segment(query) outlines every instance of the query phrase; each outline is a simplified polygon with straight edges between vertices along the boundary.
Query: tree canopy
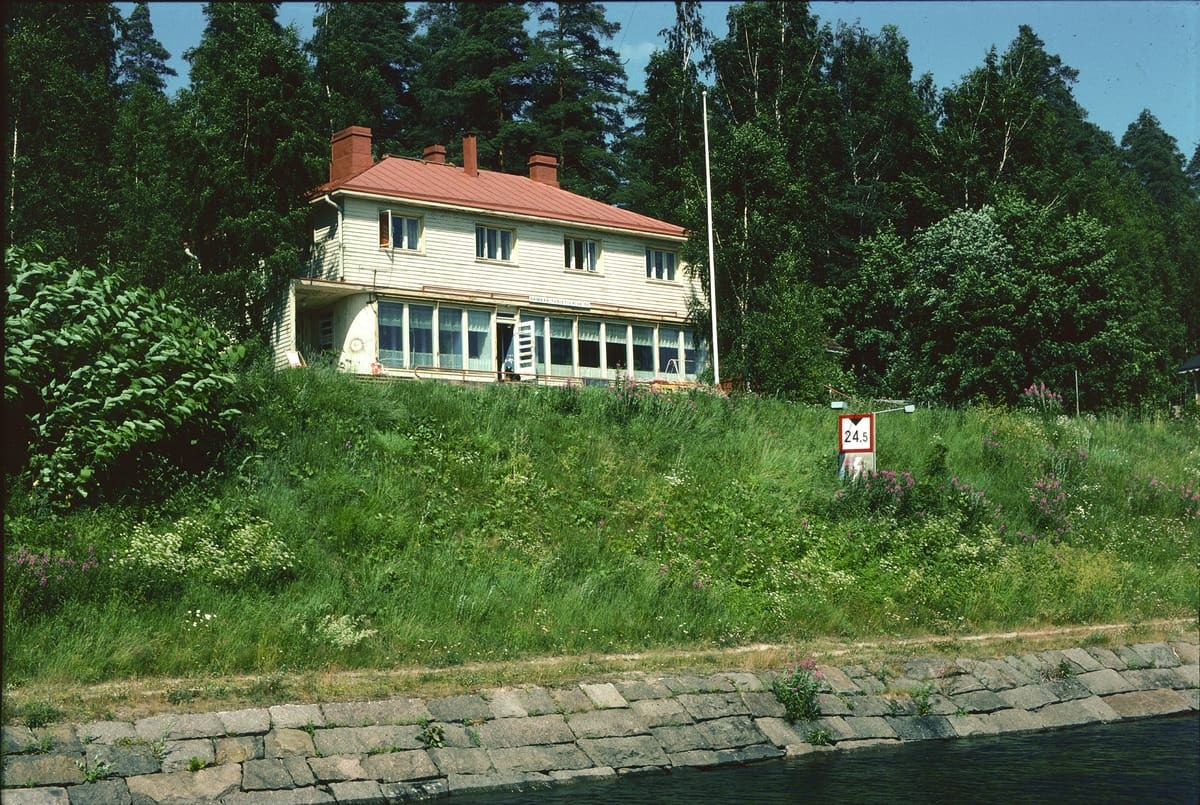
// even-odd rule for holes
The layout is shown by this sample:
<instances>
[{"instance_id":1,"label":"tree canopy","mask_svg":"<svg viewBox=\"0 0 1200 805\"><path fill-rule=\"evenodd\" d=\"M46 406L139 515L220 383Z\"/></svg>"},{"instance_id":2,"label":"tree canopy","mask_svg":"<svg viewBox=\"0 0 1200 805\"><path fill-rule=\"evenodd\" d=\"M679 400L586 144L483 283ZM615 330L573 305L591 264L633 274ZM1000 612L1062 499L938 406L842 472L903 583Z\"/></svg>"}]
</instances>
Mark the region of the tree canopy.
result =
<instances>
[{"instance_id":1,"label":"tree canopy","mask_svg":"<svg viewBox=\"0 0 1200 805\"><path fill-rule=\"evenodd\" d=\"M953 405L979 399L1012 403L1015 390L1033 381L1072 386L1078 371L1082 408L1131 407L1179 398L1174 368L1200 345L1200 144L1177 144L1147 108L1118 139L1092 124L1073 93L1079 74L1025 25L940 91L930 75L915 76L903 31L824 23L805 2L758 2L733 5L720 30L696 0L681 0L635 93L617 50L620 27L600 3L352 3L335 0L318 4L310 42L279 24L276 3L209 3L184 89L167 97L168 54L154 34L154 5L138 2L126 18L110 3L16 3L4 15L7 127L6 238L11 246L39 244L48 257L121 274L123 281L161 291L235 340L261 338L287 278L304 273L310 241L305 195L323 180L331 133L351 124L371 127L377 152L417 154L429 143L447 144L452 160L465 132L478 134L480 167L523 174L535 150L557 155L562 187L683 225L691 234L680 255L698 284L693 323L711 342L701 102L708 92L717 302L723 381L797 399L818 399L827 385L866 395L921 398Z\"/></svg>"}]
</instances>

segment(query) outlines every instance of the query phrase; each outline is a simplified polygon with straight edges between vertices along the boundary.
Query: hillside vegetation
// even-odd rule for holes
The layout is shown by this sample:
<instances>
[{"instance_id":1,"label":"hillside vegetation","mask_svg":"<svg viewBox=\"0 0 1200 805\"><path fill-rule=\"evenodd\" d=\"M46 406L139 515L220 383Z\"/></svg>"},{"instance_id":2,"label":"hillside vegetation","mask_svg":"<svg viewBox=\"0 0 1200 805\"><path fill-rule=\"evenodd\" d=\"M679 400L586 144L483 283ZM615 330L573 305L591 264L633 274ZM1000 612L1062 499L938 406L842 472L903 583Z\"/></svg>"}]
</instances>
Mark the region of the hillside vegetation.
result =
<instances>
[{"instance_id":1,"label":"hillside vegetation","mask_svg":"<svg viewBox=\"0 0 1200 805\"><path fill-rule=\"evenodd\" d=\"M1199 605L1196 570L1200 543L1200 424L1195 420L1063 417L1054 396L1033 388L1022 408L983 407L882 414L877 421L879 473L858 482L837 481L835 414L828 409L748 396L655 393L634 387L560 389L508 384L476 388L417 382L370 383L321 367L276 373L263 366L234 377L240 413L217 468L203 473L141 466L118 494L66 510L39 505L36 491L13 491L5 511L4 672L7 685L98 681L140 676L444 666L479 660L848 637L953 634L1024 626L1194 616Z\"/></svg>"}]
</instances>

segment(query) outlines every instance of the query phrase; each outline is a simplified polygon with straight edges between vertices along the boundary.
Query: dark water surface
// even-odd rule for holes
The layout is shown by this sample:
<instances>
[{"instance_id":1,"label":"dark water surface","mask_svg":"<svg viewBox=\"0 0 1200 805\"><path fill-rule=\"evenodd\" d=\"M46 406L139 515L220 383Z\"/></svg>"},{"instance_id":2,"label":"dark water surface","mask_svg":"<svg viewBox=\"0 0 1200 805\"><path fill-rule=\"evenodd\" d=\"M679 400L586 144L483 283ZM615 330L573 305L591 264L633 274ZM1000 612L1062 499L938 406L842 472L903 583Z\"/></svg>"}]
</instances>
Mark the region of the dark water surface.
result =
<instances>
[{"instance_id":1,"label":"dark water surface","mask_svg":"<svg viewBox=\"0 0 1200 805\"><path fill-rule=\"evenodd\" d=\"M556 803L607 805L675 803L921 803L1200 803L1200 719L1193 714L1179 717L1149 719L1120 724L1092 725L1041 733L931 741L820 753L789 759L707 771L684 769L665 774L651 773L621 777L611 781L567 784L553 789L514 794L491 794L484 797L451 797L450 802L475 804Z\"/></svg>"}]
</instances>

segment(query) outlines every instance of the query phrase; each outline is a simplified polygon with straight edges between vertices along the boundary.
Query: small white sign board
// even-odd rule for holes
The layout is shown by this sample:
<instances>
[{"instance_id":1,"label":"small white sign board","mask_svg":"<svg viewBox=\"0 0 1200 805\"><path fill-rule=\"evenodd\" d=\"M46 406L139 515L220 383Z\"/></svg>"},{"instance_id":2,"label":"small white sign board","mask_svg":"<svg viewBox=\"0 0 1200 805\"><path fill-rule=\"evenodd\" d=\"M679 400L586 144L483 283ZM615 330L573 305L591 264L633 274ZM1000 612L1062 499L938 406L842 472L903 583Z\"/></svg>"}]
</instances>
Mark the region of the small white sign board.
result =
<instances>
[{"instance_id":1,"label":"small white sign board","mask_svg":"<svg viewBox=\"0 0 1200 805\"><path fill-rule=\"evenodd\" d=\"M873 414L870 413L839 415L839 453L875 453L875 442L874 419Z\"/></svg>"}]
</instances>

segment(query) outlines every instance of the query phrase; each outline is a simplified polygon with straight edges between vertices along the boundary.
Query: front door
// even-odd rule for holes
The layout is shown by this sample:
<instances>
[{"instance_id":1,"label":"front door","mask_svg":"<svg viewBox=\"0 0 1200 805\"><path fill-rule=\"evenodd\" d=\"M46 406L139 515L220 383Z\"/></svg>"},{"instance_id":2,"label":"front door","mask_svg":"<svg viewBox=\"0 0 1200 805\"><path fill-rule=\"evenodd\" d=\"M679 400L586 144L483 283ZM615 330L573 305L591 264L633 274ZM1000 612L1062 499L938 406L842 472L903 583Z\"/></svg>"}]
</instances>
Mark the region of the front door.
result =
<instances>
[{"instance_id":1,"label":"front door","mask_svg":"<svg viewBox=\"0 0 1200 805\"><path fill-rule=\"evenodd\" d=\"M515 364L514 323L498 321L496 325L497 336L496 341L496 364L498 371L498 380L516 379Z\"/></svg>"}]
</instances>

